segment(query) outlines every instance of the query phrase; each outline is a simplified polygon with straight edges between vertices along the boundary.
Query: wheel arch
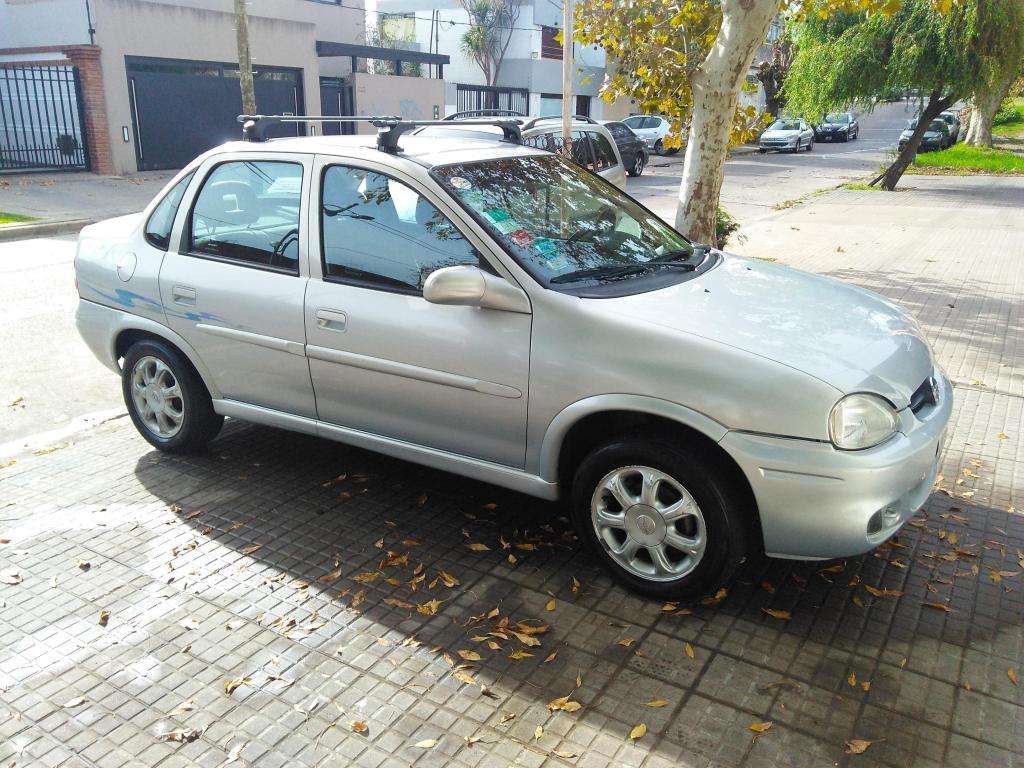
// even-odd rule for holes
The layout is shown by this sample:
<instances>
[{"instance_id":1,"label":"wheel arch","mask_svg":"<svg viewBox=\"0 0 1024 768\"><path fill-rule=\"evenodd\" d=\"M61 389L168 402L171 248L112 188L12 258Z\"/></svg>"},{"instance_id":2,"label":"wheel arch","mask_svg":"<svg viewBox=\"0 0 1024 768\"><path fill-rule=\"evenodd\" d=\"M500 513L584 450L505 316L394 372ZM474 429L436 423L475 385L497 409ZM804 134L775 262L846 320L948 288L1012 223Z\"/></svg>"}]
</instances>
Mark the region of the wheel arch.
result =
<instances>
[{"instance_id":1,"label":"wheel arch","mask_svg":"<svg viewBox=\"0 0 1024 768\"><path fill-rule=\"evenodd\" d=\"M544 479L558 484L564 495L571 487L572 477L579 463L589 452L612 436L642 429L649 429L663 434L668 433L680 441L700 443L702 451L713 458L745 497L753 513L754 539L759 547L763 542L756 499L749 481L739 464L719 443L729 430L718 422L702 413L677 404L655 398L630 395L605 395L579 401L567 407L552 420L544 437L540 458L540 473Z\"/></svg>"},{"instance_id":2,"label":"wheel arch","mask_svg":"<svg viewBox=\"0 0 1024 768\"><path fill-rule=\"evenodd\" d=\"M151 321L135 317L134 319L123 322L112 335L111 346L111 358L120 367L118 362L132 345L138 341L150 339L157 340L171 345L188 360L203 383L211 397L215 399L220 397L219 391L215 386L211 375L194 349L184 338L167 327Z\"/></svg>"}]
</instances>

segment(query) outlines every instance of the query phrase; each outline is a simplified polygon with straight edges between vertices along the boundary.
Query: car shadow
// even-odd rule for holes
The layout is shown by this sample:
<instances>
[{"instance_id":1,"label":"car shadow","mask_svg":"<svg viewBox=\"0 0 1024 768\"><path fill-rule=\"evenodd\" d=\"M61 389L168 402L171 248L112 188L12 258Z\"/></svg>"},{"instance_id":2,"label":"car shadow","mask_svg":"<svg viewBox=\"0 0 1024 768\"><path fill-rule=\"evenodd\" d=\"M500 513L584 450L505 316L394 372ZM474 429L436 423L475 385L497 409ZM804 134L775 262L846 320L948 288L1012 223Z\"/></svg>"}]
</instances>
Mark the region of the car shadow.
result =
<instances>
[{"instance_id":1,"label":"car shadow","mask_svg":"<svg viewBox=\"0 0 1024 768\"><path fill-rule=\"evenodd\" d=\"M908 701L907 675L955 684L960 667L938 668L952 656L1001 647L1005 628L1020 624L1020 600L990 578L1024 541L1024 528L1013 515L935 492L921 514L890 543L867 555L838 562L812 563L752 557L724 592L688 603L668 604L635 596L613 583L578 545L561 504L543 502L493 486L314 438L230 421L208 454L184 457L149 452L139 459L134 473L149 492L170 506L195 543L151 568L186 581L188 591L270 629L286 640L371 676L399 682L421 700L443 700L456 709L475 707L483 728L543 751L587 746L582 732L609 731L617 740L644 721L660 755L705 760L719 748L715 739L695 734L692 708L716 702L745 719L779 717L795 738L828 741L838 759L844 739L874 737L858 718L889 708L908 718L926 715L928 701ZM885 732L892 754L915 754L922 731ZM565 695L584 706L579 713L549 712L548 704ZM548 628L525 641L508 633L517 627ZM829 709L850 710L862 712L851 722L829 716ZM745 730L738 726L746 751L761 749ZM865 689L849 684L850 675L874 682ZM663 708L645 708L651 698L670 702ZM541 722L547 732L541 739L532 731Z\"/></svg>"}]
</instances>

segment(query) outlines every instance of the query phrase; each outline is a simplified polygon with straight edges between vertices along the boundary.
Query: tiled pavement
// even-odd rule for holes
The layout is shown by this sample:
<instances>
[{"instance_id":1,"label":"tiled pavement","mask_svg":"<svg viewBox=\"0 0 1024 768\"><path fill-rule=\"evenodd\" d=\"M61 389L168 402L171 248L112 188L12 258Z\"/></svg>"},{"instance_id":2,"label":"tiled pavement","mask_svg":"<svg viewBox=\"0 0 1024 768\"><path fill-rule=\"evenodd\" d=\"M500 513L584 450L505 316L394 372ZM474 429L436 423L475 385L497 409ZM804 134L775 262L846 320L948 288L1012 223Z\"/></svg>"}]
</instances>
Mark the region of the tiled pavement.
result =
<instances>
[{"instance_id":1,"label":"tiled pavement","mask_svg":"<svg viewBox=\"0 0 1024 768\"><path fill-rule=\"evenodd\" d=\"M576 545L559 508L484 485L306 437L233 423L204 457L171 457L152 452L124 419L0 471L0 579L0 617L0 765L255 765L662 766L1008 766L1024 764L1024 693L1010 673L1023 677L1024 517L1007 508L1023 507L1021 323L1023 207L1006 206L967 233L972 196L933 188L893 198L903 212L875 210L875 193L838 192L760 224L744 251L755 252L771 237L789 262L867 284L907 303L920 317L959 386L942 487L893 546L840 563L751 562L719 604L697 604L670 611L615 587ZM580 709L549 712L548 703L567 695ZM873 741L861 755L845 755L846 741ZM160 740L174 730L195 738L184 743ZM996 203L1020 187L990 192ZM826 247L842 222L843 241ZM749 725L772 723L760 736Z\"/></svg>"}]
</instances>

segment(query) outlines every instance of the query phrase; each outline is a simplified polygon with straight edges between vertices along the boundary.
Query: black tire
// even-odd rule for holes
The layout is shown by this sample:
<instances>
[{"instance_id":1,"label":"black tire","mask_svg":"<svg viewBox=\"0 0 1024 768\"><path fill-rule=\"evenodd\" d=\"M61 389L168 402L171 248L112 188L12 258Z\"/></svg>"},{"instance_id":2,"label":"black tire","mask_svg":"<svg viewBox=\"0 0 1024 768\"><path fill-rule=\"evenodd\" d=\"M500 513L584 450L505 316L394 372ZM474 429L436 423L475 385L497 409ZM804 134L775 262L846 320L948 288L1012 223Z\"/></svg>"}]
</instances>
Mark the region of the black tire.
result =
<instances>
[{"instance_id":1,"label":"black tire","mask_svg":"<svg viewBox=\"0 0 1024 768\"><path fill-rule=\"evenodd\" d=\"M162 451L172 453L186 453L202 451L217 436L223 424L224 417L214 412L209 392L191 363L172 345L162 340L150 339L134 343L125 354L122 369L122 392L129 415L140 434L153 446ZM181 394L180 398L182 415L180 426L175 434L164 438L152 429L144 420L132 394L132 381L136 364L145 357L155 358L168 368L176 381Z\"/></svg>"},{"instance_id":2,"label":"black tire","mask_svg":"<svg viewBox=\"0 0 1024 768\"><path fill-rule=\"evenodd\" d=\"M758 153L761 154L766 154L768 150L765 148L758 148Z\"/></svg>"},{"instance_id":3,"label":"black tire","mask_svg":"<svg viewBox=\"0 0 1024 768\"><path fill-rule=\"evenodd\" d=\"M627 174L632 177L639 177L642 173L645 166L643 155L638 152L630 166L627 170Z\"/></svg>"},{"instance_id":4,"label":"black tire","mask_svg":"<svg viewBox=\"0 0 1024 768\"><path fill-rule=\"evenodd\" d=\"M662 139L657 139L654 145L653 150L657 155L662 156L665 154L664 147Z\"/></svg>"},{"instance_id":5,"label":"black tire","mask_svg":"<svg viewBox=\"0 0 1024 768\"><path fill-rule=\"evenodd\" d=\"M808 152L813 151L814 145L814 140L810 140L806 149Z\"/></svg>"},{"instance_id":6,"label":"black tire","mask_svg":"<svg viewBox=\"0 0 1024 768\"><path fill-rule=\"evenodd\" d=\"M723 461L695 444L684 444L672 436L655 434L623 436L597 448L582 461L574 476L572 492L572 517L578 532L588 548L619 582L631 589L655 598L675 600L712 593L729 579L745 558L752 544L755 512L749 497L733 478L733 474ZM697 504L703 516L707 542L701 559L690 572L675 580L657 581L634 574L615 560L606 541L597 532L591 518L591 503L600 481L617 468L642 466L661 471L683 486Z\"/></svg>"}]
</instances>

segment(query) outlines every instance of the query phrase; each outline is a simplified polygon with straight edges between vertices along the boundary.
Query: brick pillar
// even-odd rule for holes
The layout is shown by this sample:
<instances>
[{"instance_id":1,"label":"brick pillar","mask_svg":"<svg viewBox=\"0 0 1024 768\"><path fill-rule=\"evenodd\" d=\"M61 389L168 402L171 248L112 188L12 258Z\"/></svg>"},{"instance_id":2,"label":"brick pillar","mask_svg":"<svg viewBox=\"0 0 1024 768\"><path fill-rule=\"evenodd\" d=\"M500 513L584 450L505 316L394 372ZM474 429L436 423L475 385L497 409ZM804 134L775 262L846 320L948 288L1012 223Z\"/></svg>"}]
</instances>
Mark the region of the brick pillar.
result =
<instances>
[{"instance_id":1,"label":"brick pillar","mask_svg":"<svg viewBox=\"0 0 1024 768\"><path fill-rule=\"evenodd\" d=\"M100 47L93 45L79 45L62 48L62 52L71 64L78 68L83 100L84 126L91 172L103 175L112 175L114 170L100 55Z\"/></svg>"}]
</instances>

